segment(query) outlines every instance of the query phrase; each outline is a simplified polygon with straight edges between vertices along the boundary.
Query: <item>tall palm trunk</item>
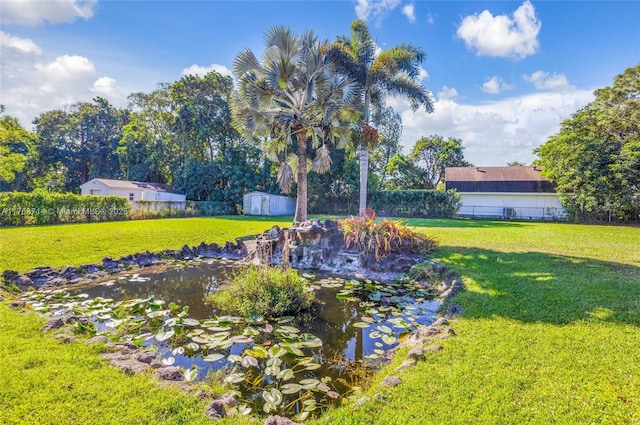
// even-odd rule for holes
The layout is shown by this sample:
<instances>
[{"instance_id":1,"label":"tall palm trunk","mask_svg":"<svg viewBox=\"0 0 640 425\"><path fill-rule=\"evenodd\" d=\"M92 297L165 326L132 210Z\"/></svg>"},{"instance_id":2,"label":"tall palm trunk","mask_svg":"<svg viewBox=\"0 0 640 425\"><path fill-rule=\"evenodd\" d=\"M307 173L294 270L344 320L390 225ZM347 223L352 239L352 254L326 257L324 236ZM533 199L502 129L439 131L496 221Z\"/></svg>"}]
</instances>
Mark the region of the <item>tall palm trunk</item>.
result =
<instances>
[{"instance_id":1,"label":"tall palm trunk","mask_svg":"<svg viewBox=\"0 0 640 425\"><path fill-rule=\"evenodd\" d=\"M361 143L359 156L360 178L359 214L364 216L367 206L367 188L368 176L369 154L369 147L363 137ZM365 94L364 115L364 122L368 124L370 112L370 96L368 90Z\"/></svg>"},{"instance_id":2,"label":"tall palm trunk","mask_svg":"<svg viewBox=\"0 0 640 425\"><path fill-rule=\"evenodd\" d=\"M294 223L301 223L307 220L308 216L307 203L307 153L306 132L304 128L300 128L295 132L297 143L297 159L298 165L297 176L297 188L296 211L294 219Z\"/></svg>"},{"instance_id":3,"label":"tall palm trunk","mask_svg":"<svg viewBox=\"0 0 640 425\"><path fill-rule=\"evenodd\" d=\"M359 209L359 214L364 215L366 211L367 203L367 187L368 175L369 153L367 145L363 142L360 147L359 159L360 175L360 186Z\"/></svg>"}]
</instances>

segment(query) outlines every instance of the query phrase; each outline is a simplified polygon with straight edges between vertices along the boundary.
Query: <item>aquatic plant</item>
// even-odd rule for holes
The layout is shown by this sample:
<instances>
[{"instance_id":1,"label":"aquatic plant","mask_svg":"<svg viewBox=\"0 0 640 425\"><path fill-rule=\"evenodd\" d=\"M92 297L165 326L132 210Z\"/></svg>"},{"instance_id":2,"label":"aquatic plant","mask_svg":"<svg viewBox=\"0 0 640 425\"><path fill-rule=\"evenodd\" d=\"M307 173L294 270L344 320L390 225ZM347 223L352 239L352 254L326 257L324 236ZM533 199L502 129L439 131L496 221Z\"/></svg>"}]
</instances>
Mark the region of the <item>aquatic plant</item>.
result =
<instances>
[{"instance_id":1,"label":"aquatic plant","mask_svg":"<svg viewBox=\"0 0 640 425\"><path fill-rule=\"evenodd\" d=\"M207 300L215 309L229 313L238 314L244 317L260 316L268 318L273 318L288 315L294 315L311 307L314 299L314 294L306 279L299 275L296 270L276 267L251 266L235 271L228 284L225 288L210 295Z\"/></svg>"},{"instance_id":2,"label":"aquatic plant","mask_svg":"<svg viewBox=\"0 0 640 425\"><path fill-rule=\"evenodd\" d=\"M438 245L437 241L420 232L416 232L398 220L390 220L386 219L376 220L376 213L369 208L364 215L352 216L338 221L339 227L343 233L347 249L353 246L358 250L368 252L374 255L376 262L392 253L412 253L424 255L436 249Z\"/></svg>"}]
</instances>

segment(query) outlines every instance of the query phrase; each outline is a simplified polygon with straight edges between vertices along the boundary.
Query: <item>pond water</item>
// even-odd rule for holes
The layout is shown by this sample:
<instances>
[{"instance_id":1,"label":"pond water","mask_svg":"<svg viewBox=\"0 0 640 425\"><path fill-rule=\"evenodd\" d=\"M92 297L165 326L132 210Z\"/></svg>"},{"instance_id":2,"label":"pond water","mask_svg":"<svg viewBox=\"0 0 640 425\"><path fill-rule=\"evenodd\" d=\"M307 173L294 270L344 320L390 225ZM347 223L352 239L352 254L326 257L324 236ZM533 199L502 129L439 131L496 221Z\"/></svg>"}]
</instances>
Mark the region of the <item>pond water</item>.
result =
<instances>
[{"instance_id":1,"label":"pond water","mask_svg":"<svg viewBox=\"0 0 640 425\"><path fill-rule=\"evenodd\" d=\"M151 331L141 338L143 347L154 345L165 363L193 371L192 379L205 379L210 373L222 368L233 371L240 362L246 367L240 381L249 382L247 371L257 360L266 368L272 367L264 383L273 384L285 370L295 370L297 382L314 382L322 388L325 382L331 382L330 391L326 388L318 393L336 398L347 393L362 382L363 366L372 371L384 359L387 351L397 345L400 338L420 324L427 325L434 321L440 302L427 299L427 291L413 283L402 282L395 285L384 285L369 281L342 280L326 276L305 275L314 289L316 299L311 312L296 318L287 318L269 325L262 320L248 324L238 318L221 316L226 312L217 312L205 302L206 298L228 281L236 264L230 261L217 260L160 269L139 271L87 287L77 288L68 292L70 300L81 294L84 303L117 302L132 300L146 300L146 311L151 320L160 320L163 331L173 332L174 327L166 328L169 314L177 315L177 322L189 327L189 331L176 341L176 335ZM93 317L99 330L104 330L122 317L111 318L97 310ZM274 347L286 347L287 354L278 354ZM298 384L291 384L291 391L284 394L292 394ZM59 301L52 307L71 305ZM305 406L299 405L293 413L298 413ZM188 306L188 314L181 310L182 306ZM163 300L164 304L154 304L154 300ZM44 308L40 300L35 307ZM271 394L267 394L264 400L270 401ZM166 312L164 317L153 312ZM240 391L249 391L246 384Z\"/></svg>"}]
</instances>

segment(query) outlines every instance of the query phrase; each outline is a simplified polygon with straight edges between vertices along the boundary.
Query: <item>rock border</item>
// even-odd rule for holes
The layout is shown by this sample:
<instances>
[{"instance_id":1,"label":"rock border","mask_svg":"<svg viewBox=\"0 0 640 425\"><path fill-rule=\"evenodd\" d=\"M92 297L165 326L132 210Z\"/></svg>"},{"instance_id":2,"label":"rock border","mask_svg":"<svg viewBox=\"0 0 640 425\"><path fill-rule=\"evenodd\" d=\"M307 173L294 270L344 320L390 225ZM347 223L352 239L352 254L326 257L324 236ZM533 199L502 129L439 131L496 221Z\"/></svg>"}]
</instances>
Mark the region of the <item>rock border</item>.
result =
<instances>
[{"instance_id":1,"label":"rock border","mask_svg":"<svg viewBox=\"0 0 640 425\"><path fill-rule=\"evenodd\" d=\"M174 261L185 261L200 258L204 259L219 258L238 260L245 258L248 254L248 249L244 242L247 238L238 238L235 243L228 242L223 246L213 243L209 244L202 242L197 246L190 247L186 244L179 250L165 250L158 252L145 252L128 255L115 259L108 257L103 258L101 263L82 265L77 267L69 266L57 268L46 266L40 266L22 274L13 270L5 270L2 275L5 282L18 288L22 291L69 285L84 284L127 271L168 264Z\"/></svg>"}]
</instances>

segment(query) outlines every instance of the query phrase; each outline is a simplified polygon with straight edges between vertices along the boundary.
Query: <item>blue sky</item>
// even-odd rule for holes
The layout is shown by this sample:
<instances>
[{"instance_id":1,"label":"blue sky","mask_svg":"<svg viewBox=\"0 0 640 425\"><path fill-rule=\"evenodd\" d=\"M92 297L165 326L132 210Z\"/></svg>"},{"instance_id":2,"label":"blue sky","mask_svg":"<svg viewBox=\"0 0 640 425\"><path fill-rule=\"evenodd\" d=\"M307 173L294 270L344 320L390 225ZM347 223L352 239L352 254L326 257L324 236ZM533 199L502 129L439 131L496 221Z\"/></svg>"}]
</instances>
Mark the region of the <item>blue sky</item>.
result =
<instances>
[{"instance_id":1,"label":"blue sky","mask_svg":"<svg viewBox=\"0 0 640 425\"><path fill-rule=\"evenodd\" d=\"M378 46L383 49L405 42L419 46L428 54L420 76L422 84L435 95L435 113L412 112L403 99L389 99L388 103L402 114L404 128L402 142L406 154L419 137L433 134L462 138L466 159L477 165L504 165L512 161L529 163L535 158L531 151L559 130L559 123L591 100L593 90L612 84L615 76L640 62L640 1L412 1L390 0L325 1L215 1L1 0L1 57L0 103L6 106L6 113L18 117L28 129L34 117L44 111L102 95L118 106L126 106L126 98L131 92L152 90L158 83L175 81L188 73L204 73L211 69L228 74L236 54L244 47L262 53L263 32L273 25L285 25L299 32L310 28L323 38L332 39L341 34L348 34L351 21L358 17L365 19Z\"/></svg>"}]
</instances>

